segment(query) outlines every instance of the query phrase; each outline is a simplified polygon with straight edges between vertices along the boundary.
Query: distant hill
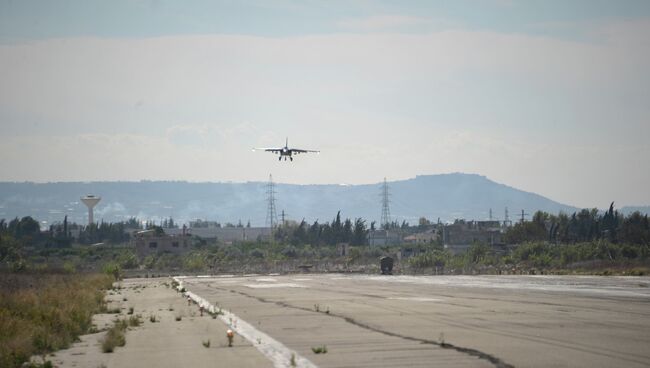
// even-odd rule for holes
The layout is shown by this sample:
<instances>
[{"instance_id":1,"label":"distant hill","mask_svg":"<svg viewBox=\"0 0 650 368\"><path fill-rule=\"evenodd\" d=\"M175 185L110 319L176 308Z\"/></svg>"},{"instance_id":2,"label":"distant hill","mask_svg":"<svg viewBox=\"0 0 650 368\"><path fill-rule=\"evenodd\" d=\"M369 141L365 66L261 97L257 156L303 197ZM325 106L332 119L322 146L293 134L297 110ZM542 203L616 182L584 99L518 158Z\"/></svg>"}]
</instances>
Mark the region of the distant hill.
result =
<instances>
[{"instance_id":1,"label":"distant hill","mask_svg":"<svg viewBox=\"0 0 650 368\"><path fill-rule=\"evenodd\" d=\"M236 223L241 220L244 225L250 220L253 226L264 226L267 209L267 182L231 183L200 183L156 181L126 182L0 183L0 218L10 219L27 215L48 223L62 221L66 213L71 221L83 224L86 220L86 208L78 200L83 194L101 195L102 200L95 209L95 220L118 221L133 217L141 219L156 219L171 217L181 223L197 218ZM539 210L555 213L562 211L572 214L576 209L541 196L496 183L480 175L455 173L449 174L417 176L413 179L389 182L391 214L394 220L415 223L421 215L431 220L452 221L456 218L475 219L487 219L490 207L493 211L493 218L503 220L505 206L510 210L510 220L515 220L523 208L527 214ZM367 185L303 185L279 184L275 186L278 217L284 209L287 219L331 221L340 209L343 217L361 217L370 221L379 221L381 214L381 183Z\"/></svg>"},{"instance_id":2,"label":"distant hill","mask_svg":"<svg viewBox=\"0 0 650 368\"><path fill-rule=\"evenodd\" d=\"M637 211L644 215L646 214L650 214L650 206L625 206L621 208L620 207L619 212L627 216L628 215Z\"/></svg>"}]
</instances>

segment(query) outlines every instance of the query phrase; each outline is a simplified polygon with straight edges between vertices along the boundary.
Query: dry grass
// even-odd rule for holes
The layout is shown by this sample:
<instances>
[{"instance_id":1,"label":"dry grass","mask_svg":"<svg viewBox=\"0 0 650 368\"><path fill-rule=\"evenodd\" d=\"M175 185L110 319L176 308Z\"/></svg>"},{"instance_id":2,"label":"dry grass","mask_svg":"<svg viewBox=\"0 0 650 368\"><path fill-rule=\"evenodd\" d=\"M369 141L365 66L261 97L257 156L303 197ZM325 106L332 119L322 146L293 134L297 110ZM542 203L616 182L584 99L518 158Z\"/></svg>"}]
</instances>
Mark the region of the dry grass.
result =
<instances>
[{"instance_id":1,"label":"dry grass","mask_svg":"<svg viewBox=\"0 0 650 368\"><path fill-rule=\"evenodd\" d=\"M324 344L323 346L313 347L311 348L313 352L313 353L318 354L326 354L328 351L326 346Z\"/></svg>"},{"instance_id":2,"label":"dry grass","mask_svg":"<svg viewBox=\"0 0 650 368\"><path fill-rule=\"evenodd\" d=\"M116 322L114 326L108 330L102 341L102 351L105 353L112 353L116 347L120 347L126 345L125 331L127 327L129 322L125 320L121 320Z\"/></svg>"},{"instance_id":3,"label":"dry grass","mask_svg":"<svg viewBox=\"0 0 650 368\"><path fill-rule=\"evenodd\" d=\"M133 315L129 317L128 321L128 325L131 327L137 327L141 325L140 315Z\"/></svg>"},{"instance_id":4,"label":"dry grass","mask_svg":"<svg viewBox=\"0 0 650 368\"><path fill-rule=\"evenodd\" d=\"M112 286L112 278L105 275L26 274L1 274L0 279L0 367L18 367L33 355L43 354L67 347L81 335L91 328L91 318L103 305L104 291Z\"/></svg>"}]
</instances>

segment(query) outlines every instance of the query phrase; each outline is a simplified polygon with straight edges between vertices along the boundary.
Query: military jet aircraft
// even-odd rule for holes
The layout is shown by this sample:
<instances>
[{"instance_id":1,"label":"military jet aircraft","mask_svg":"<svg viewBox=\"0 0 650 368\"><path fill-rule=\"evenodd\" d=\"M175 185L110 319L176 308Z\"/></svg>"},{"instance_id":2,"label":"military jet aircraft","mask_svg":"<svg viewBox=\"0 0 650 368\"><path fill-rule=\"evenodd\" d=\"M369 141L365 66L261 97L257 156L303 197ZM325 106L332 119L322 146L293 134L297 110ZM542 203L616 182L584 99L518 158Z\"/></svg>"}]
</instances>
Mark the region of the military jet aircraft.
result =
<instances>
[{"instance_id":1,"label":"military jet aircraft","mask_svg":"<svg viewBox=\"0 0 650 368\"><path fill-rule=\"evenodd\" d=\"M282 160L283 156L285 161L289 158L291 162L293 159L292 155L296 154L307 153L321 153L317 150L309 150L294 148L290 148L288 145L288 139L287 137L284 147L278 148L254 148L253 151L262 150L266 152L270 152L274 153L279 154L279 160Z\"/></svg>"}]
</instances>

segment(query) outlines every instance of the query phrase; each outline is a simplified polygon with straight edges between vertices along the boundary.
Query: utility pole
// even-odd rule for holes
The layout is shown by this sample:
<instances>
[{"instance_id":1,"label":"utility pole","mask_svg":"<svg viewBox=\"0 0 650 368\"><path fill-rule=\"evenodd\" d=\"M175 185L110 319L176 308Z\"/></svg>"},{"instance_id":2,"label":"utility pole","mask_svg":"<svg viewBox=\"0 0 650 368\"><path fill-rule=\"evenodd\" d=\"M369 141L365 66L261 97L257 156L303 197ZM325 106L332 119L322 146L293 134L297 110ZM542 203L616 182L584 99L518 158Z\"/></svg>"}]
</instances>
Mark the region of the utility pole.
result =
<instances>
[{"instance_id":1,"label":"utility pole","mask_svg":"<svg viewBox=\"0 0 650 368\"><path fill-rule=\"evenodd\" d=\"M505 213L504 226L511 226L511 222L509 218L509 214L508 207L505 207Z\"/></svg>"},{"instance_id":2,"label":"utility pole","mask_svg":"<svg viewBox=\"0 0 650 368\"><path fill-rule=\"evenodd\" d=\"M282 210L281 215L281 220L282 226L286 226L286 224L285 215L286 215L284 210Z\"/></svg>"},{"instance_id":3,"label":"utility pole","mask_svg":"<svg viewBox=\"0 0 650 368\"><path fill-rule=\"evenodd\" d=\"M523 224L525 220L525 216L527 216L530 214L525 213L523 209L521 211L521 220L520 220L522 224Z\"/></svg>"},{"instance_id":4,"label":"utility pole","mask_svg":"<svg viewBox=\"0 0 650 368\"><path fill-rule=\"evenodd\" d=\"M386 178L384 178L381 195L382 197L382 208L381 221L381 225L386 231L391 223L391 219L389 205L390 200L389 199L390 193L389 195L389 190Z\"/></svg>"},{"instance_id":5,"label":"utility pole","mask_svg":"<svg viewBox=\"0 0 650 368\"><path fill-rule=\"evenodd\" d=\"M267 185L267 205L266 224L271 230L271 234L277 225L277 216L275 202L275 185L272 179L272 175L269 175L269 181Z\"/></svg>"},{"instance_id":6,"label":"utility pole","mask_svg":"<svg viewBox=\"0 0 650 368\"><path fill-rule=\"evenodd\" d=\"M492 210L490 207L489 212L489 220L492 221Z\"/></svg>"}]
</instances>

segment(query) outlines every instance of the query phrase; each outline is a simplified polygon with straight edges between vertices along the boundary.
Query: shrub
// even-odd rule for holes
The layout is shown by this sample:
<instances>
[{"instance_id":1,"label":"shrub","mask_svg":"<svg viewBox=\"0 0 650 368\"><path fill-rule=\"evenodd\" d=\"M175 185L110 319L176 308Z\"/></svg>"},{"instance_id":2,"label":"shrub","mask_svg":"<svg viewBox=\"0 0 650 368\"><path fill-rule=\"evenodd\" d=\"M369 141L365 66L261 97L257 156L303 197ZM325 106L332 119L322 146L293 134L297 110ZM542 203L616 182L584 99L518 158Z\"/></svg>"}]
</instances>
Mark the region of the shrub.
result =
<instances>
[{"instance_id":1,"label":"shrub","mask_svg":"<svg viewBox=\"0 0 650 368\"><path fill-rule=\"evenodd\" d=\"M128 322L125 320L121 320L116 322L114 326L109 329L106 334L102 340L102 345L101 345L103 353L112 353L116 347L120 347L126 345L125 332Z\"/></svg>"},{"instance_id":2,"label":"shrub","mask_svg":"<svg viewBox=\"0 0 650 368\"><path fill-rule=\"evenodd\" d=\"M314 353L317 354L326 354L328 351L326 346L324 344L323 346L315 347L313 347L311 348Z\"/></svg>"},{"instance_id":3,"label":"shrub","mask_svg":"<svg viewBox=\"0 0 650 368\"><path fill-rule=\"evenodd\" d=\"M129 326L134 327L138 327L141 323L140 318L141 317L137 315L135 316L131 316L128 320L128 322Z\"/></svg>"},{"instance_id":4,"label":"shrub","mask_svg":"<svg viewBox=\"0 0 650 368\"><path fill-rule=\"evenodd\" d=\"M105 264L103 268L103 272L108 275L112 275L115 280L119 280L120 279L121 271L119 264L112 262Z\"/></svg>"}]
</instances>

